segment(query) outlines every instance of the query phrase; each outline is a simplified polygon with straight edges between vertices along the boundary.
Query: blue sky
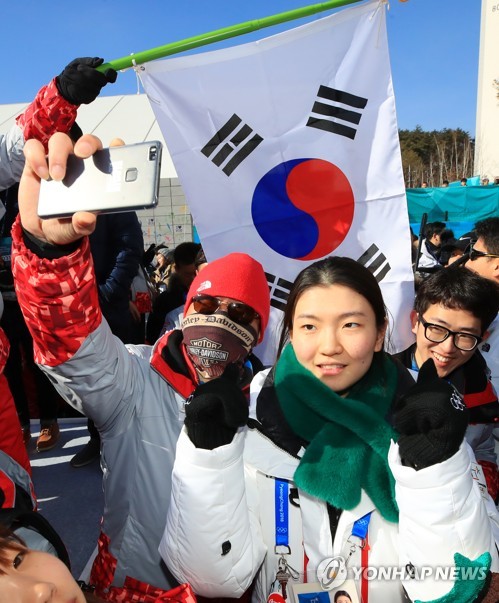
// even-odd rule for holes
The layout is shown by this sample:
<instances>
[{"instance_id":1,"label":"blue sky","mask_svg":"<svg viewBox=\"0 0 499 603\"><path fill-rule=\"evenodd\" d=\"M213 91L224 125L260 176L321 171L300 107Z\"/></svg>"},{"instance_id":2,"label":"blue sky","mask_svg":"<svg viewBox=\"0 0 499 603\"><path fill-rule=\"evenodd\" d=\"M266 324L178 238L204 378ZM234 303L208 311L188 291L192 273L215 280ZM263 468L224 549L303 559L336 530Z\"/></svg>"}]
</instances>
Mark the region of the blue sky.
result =
<instances>
[{"instance_id":1,"label":"blue sky","mask_svg":"<svg viewBox=\"0 0 499 603\"><path fill-rule=\"evenodd\" d=\"M126 0L86 0L82 2L25 0L19 2L3 3L0 45L4 59L0 72L0 104L30 101L40 87L61 71L71 59L81 56L100 56L110 60L220 28L316 3L309 0L187 0L144 0L137 2ZM418 124L426 130L460 127L474 136L475 126L481 0L391 0L387 18L392 71L396 98L399 128L412 129ZM134 94L137 89L135 74L130 70L119 74L117 83L104 89L103 95ZM256 39L280 31L284 27L275 27L204 48L209 49Z\"/></svg>"}]
</instances>

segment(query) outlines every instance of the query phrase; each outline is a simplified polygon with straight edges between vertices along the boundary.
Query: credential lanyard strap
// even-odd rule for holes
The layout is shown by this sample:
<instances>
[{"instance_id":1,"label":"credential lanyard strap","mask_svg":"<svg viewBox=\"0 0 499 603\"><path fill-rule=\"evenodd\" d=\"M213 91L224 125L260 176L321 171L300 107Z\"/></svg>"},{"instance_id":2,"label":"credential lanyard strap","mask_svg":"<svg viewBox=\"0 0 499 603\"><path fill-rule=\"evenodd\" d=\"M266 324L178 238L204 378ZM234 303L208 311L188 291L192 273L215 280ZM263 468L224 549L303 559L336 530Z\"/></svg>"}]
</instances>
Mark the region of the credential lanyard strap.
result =
<instances>
[{"instance_id":1,"label":"credential lanyard strap","mask_svg":"<svg viewBox=\"0 0 499 603\"><path fill-rule=\"evenodd\" d=\"M275 479L275 545L289 548L289 482L285 480Z\"/></svg>"}]
</instances>

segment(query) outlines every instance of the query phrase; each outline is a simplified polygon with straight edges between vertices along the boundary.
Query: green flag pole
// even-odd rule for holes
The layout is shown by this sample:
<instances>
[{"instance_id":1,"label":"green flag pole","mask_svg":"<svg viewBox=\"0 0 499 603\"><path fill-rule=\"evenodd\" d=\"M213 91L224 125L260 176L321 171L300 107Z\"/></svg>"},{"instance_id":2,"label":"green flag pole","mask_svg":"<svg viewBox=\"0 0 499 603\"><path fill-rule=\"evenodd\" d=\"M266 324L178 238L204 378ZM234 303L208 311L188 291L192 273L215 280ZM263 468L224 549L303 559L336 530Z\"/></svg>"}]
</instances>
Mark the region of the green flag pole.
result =
<instances>
[{"instance_id":1,"label":"green flag pole","mask_svg":"<svg viewBox=\"0 0 499 603\"><path fill-rule=\"evenodd\" d=\"M124 69L150 61L234 37L242 35L268 27L308 16L331 9L337 8L357 2L361 0L330 0L324 2L288 11L256 20L249 21L188 38L131 55L110 61L101 65L97 70L104 72L107 68L112 68L118 71Z\"/></svg>"}]
</instances>

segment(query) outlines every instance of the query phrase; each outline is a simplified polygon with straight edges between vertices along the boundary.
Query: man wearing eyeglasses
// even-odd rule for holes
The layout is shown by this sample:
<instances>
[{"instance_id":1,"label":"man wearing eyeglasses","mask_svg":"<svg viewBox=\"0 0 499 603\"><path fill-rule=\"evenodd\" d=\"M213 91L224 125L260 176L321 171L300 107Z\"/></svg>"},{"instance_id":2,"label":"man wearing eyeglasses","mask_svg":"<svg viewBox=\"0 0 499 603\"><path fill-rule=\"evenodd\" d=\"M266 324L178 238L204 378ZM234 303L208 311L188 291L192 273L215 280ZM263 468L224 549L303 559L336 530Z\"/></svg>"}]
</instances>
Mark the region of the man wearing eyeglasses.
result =
<instances>
[{"instance_id":1,"label":"man wearing eyeglasses","mask_svg":"<svg viewBox=\"0 0 499 603\"><path fill-rule=\"evenodd\" d=\"M496 393L488 377L486 364L478 349L478 345L488 337L488 329L499 310L499 290L496 284L458 266L451 266L432 275L420 285L411 314L412 329L417 341L405 351L397 355L406 367L417 373L426 360L431 358L435 364L438 376L451 382L463 396L470 413L470 424L466 433L466 439L474 451L477 460L482 466L492 498L496 499L499 493L499 477L494 447L493 430L499 419L499 404Z\"/></svg>"},{"instance_id":2,"label":"man wearing eyeglasses","mask_svg":"<svg viewBox=\"0 0 499 603\"><path fill-rule=\"evenodd\" d=\"M51 137L48 157L39 141L29 141L26 146L26 164L19 195L20 216L13 227L13 269L19 301L34 340L35 358L66 400L93 420L101 436L105 505L98 552L89 578L99 596L111 601L143 600L164 597L164 591L178 585L162 562L158 550L170 502L172 473L177 440L184 421L208 448L215 440L231 439L248 418L247 392L254 370L247 357L264 335L270 312L269 288L262 266L247 254L233 253L211 262L194 279L187 294L182 328L163 335L154 347L126 345L112 334L100 310L88 238L95 228L96 216L82 211L65 220L40 220L36 214L41 178L63 179L69 153L86 158L103 146L94 136L83 136L74 144L62 132Z\"/></svg>"}]
</instances>

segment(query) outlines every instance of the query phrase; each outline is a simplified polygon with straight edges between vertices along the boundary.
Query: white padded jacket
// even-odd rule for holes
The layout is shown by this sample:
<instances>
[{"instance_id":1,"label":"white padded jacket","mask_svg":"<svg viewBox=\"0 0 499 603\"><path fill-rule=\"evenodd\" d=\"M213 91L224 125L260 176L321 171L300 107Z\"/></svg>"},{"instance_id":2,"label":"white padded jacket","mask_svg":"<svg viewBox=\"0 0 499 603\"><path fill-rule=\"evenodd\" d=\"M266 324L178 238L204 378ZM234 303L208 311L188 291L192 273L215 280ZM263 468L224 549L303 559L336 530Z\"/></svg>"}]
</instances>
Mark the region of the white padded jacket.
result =
<instances>
[{"instance_id":1,"label":"white padded jacket","mask_svg":"<svg viewBox=\"0 0 499 603\"><path fill-rule=\"evenodd\" d=\"M184 428L179 438L172 479L172 498L160 550L162 557L177 579L190 582L197 593L209 597L240 597L255 581L252 600L259 603L266 600L276 573L279 555L274 554L275 535L274 514L274 477L292 481L299 459L286 452L258 430L245 428L238 433L230 444L213 450L195 449ZM408 564L418 567L453 567L455 552L474 560L485 552L492 554L492 571L499 571L496 539L499 534L499 519L491 499L481 492L471 472L474 453L464 441L458 452L445 462L417 471L401 464L397 444L392 443L387 457L396 482L396 496L401 518L397 525L383 519L364 491L359 506L341 514L335 535L332 540L328 510L324 502L299 490L299 506L290 505L289 512L291 554L288 558L290 565L300 572L303 581L316 582L318 564L326 558L347 554L351 548L348 542L354 521L373 510L369 527L369 567L404 567ZM438 600L454 588L453 581L438 581L429 576L422 580L370 580L367 585L370 603L401 603L407 600L404 589L412 601ZM268 373L264 371L255 377L252 384L251 415L255 417L256 400ZM358 547L349 561L349 568L361 567L361 551ZM309 562L304 571L305 554Z\"/></svg>"}]
</instances>

